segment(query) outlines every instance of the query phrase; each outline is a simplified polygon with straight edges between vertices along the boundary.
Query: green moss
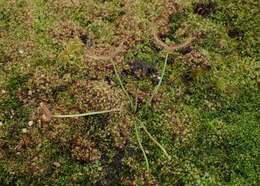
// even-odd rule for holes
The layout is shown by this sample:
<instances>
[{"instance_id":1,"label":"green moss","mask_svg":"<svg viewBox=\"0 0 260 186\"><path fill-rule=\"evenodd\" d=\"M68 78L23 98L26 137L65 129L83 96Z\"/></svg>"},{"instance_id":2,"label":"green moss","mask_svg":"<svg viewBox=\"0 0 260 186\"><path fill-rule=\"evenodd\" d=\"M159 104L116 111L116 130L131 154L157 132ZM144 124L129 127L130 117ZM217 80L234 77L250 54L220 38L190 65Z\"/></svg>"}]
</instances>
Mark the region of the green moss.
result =
<instances>
[{"instance_id":1,"label":"green moss","mask_svg":"<svg viewBox=\"0 0 260 186\"><path fill-rule=\"evenodd\" d=\"M259 144L259 88L257 31L259 31L257 2L250 0L226 0L216 1L215 11L209 12L206 17L193 10L196 4L210 1L178 1L177 12L171 15L172 4L168 1L158 2L138 0L133 2L109 1L76 1L64 0L45 1L41 0L31 1L12 1L0 0L0 34L0 182L4 185L99 185L154 185L257 185L259 168L258 164ZM87 54L109 56L119 44L127 36L124 47L114 59L125 86L130 95L137 100L137 111L133 114L126 109L121 113L112 113L81 118L61 119L53 119L49 124L41 120L41 112L38 107L40 102L45 102L52 113L65 114L127 107L126 100L122 91L116 83L111 61L107 60L91 60ZM159 77L165 56L152 37L152 32L155 28L159 30L161 39L168 43L178 42L191 35L197 37L191 47L170 54L165 76L151 107L144 106L156 84L153 78ZM147 173L144 158L133 131L133 127L141 121L153 137L165 148L171 157L170 161L158 146L140 129L142 143L148 158L151 171ZM144 73L139 76L134 72L133 63L138 60L146 67L153 67L155 72L151 75ZM184 35L179 34L186 28Z\"/></svg>"}]
</instances>

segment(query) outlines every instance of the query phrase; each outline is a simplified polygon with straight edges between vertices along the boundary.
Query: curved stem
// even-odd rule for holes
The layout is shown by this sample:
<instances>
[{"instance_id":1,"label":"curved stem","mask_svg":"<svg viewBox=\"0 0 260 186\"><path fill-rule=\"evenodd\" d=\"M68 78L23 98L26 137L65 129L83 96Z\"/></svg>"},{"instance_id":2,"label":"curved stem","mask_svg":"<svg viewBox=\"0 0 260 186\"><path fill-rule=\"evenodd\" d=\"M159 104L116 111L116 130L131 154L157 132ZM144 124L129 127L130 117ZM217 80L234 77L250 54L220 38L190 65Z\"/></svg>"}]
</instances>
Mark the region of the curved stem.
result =
<instances>
[{"instance_id":1,"label":"curved stem","mask_svg":"<svg viewBox=\"0 0 260 186\"><path fill-rule=\"evenodd\" d=\"M148 159L146 155L145 151L142 145L141 140L139 133L139 130L136 123L135 126L135 132L137 140L141 150L142 150L144 158L146 163L146 167L148 172L150 171Z\"/></svg>"},{"instance_id":2,"label":"curved stem","mask_svg":"<svg viewBox=\"0 0 260 186\"><path fill-rule=\"evenodd\" d=\"M126 40L127 42L127 38L123 40L118 47L114 49L114 52L111 52L110 55L106 56L90 54L86 54L86 56L94 60L98 60L107 61L111 60L116 57L119 53L123 51L123 47Z\"/></svg>"},{"instance_id":3,"label":"curved stem","mask_svg":"<svg viewBox=\"0 0 260 186\"><path fill-rule=\"evenodd\" d=\"M194 38L190 37L183 43L179 44L170 45L170 46L166 44L159 38L158 33L154 32L153 34L154 40L157 44L158 45L165 50L170 53L182 48L183 48L189 45L193 42Z\"/></svg>"},{"instance_id":4,"label":"curved stem","mask_svg":"<svg viewBox=\"0 0 260 186\"><path fill-rule=\"evenodd\" d=\"M142 126L141 126L152 141L160 148L169 160L171 159L171 157L167 152L163 146L150 134L146 127L142 124Z\"/></svg>"},{"instance_id":5,"label":"curved stem","mask_svg":"<svg viewBox=\"0 0 260 186\"><path fill-rule=\"evenodd\" d=\"M134 106L132 98L130 96L124 86L119 74L116 66L113 60L111 60L111 62L113 66L115 73L121 87L121 88L126 96L127 96L129 102L132 110L134 109Z\"/></svg>"}]
</instances>

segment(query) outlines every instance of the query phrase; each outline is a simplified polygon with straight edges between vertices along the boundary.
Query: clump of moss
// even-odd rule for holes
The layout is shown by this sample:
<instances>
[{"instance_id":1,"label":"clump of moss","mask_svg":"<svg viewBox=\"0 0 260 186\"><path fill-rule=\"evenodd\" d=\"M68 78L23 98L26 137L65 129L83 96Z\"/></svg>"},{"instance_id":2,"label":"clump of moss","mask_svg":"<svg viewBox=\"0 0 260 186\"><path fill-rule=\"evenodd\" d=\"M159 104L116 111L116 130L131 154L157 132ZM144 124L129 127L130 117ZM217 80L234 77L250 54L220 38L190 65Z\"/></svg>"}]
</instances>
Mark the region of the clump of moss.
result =
<instances>
[{"instance_id":1,"label":"clump of moss","mask_svg":"<svg viewBox=\"0 0 260 186\"><path fill-rule=\"evenodd\" d=\"M68 21L63 21L65 22L59 22L54 25L53 28L49 29L49 34L53 37L56 42L61 43L68 40L73 39L77 37L80 38L86 35L85 31L79 26L73 23Z\"/></svg>"},{"instance_id":2,"label":"clump of moss","mask_svg":"<svg viewBox=\"0 0 260 186\"><path fill-rule=\"evenodd\" d=\"M65 123L53 123L48 131L46 131L47 135L47 138L57 145L61 151L67 150L69 148L71 140L72 140L73 136L72 129L71 125L69 125Z\"/></svg>"},{"instance_id":3,"label":"clump of moss","mask_svg":"<svg viewBox=\"0 0 260 186\"><path fill-rule=\"evenodd\" d=\"M187 66L193 69L202 67L206 68L210 68L210 64L206 56L204 55L200 52L196 50L192 50L191 52L183 56L176 58L179 59L183 62L181 63L183 63Z\"/></svg>"},{"instance_id":4,"label":"clump of moss","mask_svg":"<svg viewBox=\"0 0 260 186\"><path fill-rule=\"evenodd\" d=\"M216 11L217 3L212 1L213 0L209 0L211 1L203 3L198 3L194 4L194 13L195 13L204 17L208 17L210 14L215 12Z\"/></svg>"},{"instance_id":5,"label":"clump of moss","mask_svg":"<svg viewBox=\"0 0 260 186\"><path fill-rule=\"evenodd\" d=\"M6 146L6 142L2 140L0 140L0 160L4 158L5 154L4 147Z\"/></svg>"},{"instance_id":6,"label":"clump of moss","mask_svg":"<svg viewBox=\"0 0 260 186\"><path fill-rule=\"evenodd\" d=\"M193 50L188 53L188 54L178 57L177 57L176 61L180 63L182 67L183 65L184 71L182 78L184 81L185 82L189 82L193 80L200 75L203 74L211 69L211 65L207 57L208 56L206 56L197 50Z\"/></svg>"},{"instance_id":7,"label":"clump of moss","mask_svg":"<svg viewBox=\"0 0 260 186\"><path fill-rule=\"evenodd\" d=\"M56 74L50 74L47 69L46 69L38 68L40 69L36 69L31 78L28 80L27 85L28 89L25 89L21 91L20 90L19 97L23 102L27 102L30 100L35 99L36 103L39 100L51 101L51 99L55 93L56 88L60 86L64 85L64 83L60 77Z\"/></svg>"},{"instance_id":8,"label":"clump of moss","mask_svg":"<svg viewBox=\"0 0 260 186\"><path fill-rule=\"evenodd\" d=\"M115 144L116 147L122 149L124 147L128 140L130 136L132 128L132 123L130 119L128 118L120 118L118 121L114 122L109 125L108 129L114 140Z\"/></svg>"},{"instance_id":9,"label":"clump of moss","mask_svg":"<svg viewBox=\"0 0 260 186\"><path fill-rule=\"evenodd\" d=\"M134 179L133 179L131 184L134 185L141 185L154 186L158 186L159 184L155 178L150 174L149 173L145 173L139 176L135 176Z\"/></svg>"},{"instance_id":10,"label":"clump of moss","mask_svg":"<svg viewBox=\"0 0 260 186\"><path fill-rule=\"evenodd\" d=\"M54 0L50 2L52 6L55 6L53 7L63 9L66 8L72 8L79 7L82 3L78 0Z\"/></svg>"},{"instance_id":11,"label":"clump of moss","mask_svg":"<svg viewBox=\"0 0 260 186\"><path fill-rule=\"evenodd\" d=\"M104 110L117 109L121 108L124 104L125 100L120 90L110 85L104 81L87 81L81 80L83 81L77 81L74 86L71 87L70 92L74 95L75 101L76 105L77 104L81 111L99 111Z\"/></svg>"},{"instance_id":12,"label":"clump of moss","mask_svg":"<svg viewBox=\"0 0 260 186\"><path fill-rule=\"evenodd\" d=\"M90 140L91 139L81 137L77 137L73 143L72 146L71 155L72 153L72 158L79 161L85 162L94 161L100 159L101 155L99 151L95 148L95 143Z\"/></svg>"},{"instance_id":13,"label":"clump of moss","mask_svg":"<svg viewBox=\"0 0 260 186\"><path fill-rule=\"evenodd\" d=\"M14 174L19 176L30 175L32 177L24 179L29 179L37 177L45 176L50 169L49 163L45 163L50 161L52 151L49 144L48 140L46 140L44 136L40 134L40 130L36 127L28 127L20 131L20 134L16 134L17 137L7 141L3 141L2 147L6 153L5 153L3 158L7 161L6 162L5 168L11 175ZM5 136L4 139L9 136ZM21 160L23 161L16 161Z\"/></svg>"}]
</instances>

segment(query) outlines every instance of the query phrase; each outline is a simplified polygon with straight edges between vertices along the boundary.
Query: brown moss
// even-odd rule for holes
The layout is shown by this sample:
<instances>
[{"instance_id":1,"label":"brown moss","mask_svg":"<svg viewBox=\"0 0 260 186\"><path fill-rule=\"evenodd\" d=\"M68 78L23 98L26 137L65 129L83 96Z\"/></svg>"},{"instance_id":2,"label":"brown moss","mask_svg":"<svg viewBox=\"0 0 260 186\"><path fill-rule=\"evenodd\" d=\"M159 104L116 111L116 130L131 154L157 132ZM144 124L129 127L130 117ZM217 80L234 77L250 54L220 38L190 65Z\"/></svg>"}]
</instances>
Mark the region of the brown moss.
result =
<instances>
[{"instance_id":1,"label":"brown moss","mask_svg":"<svg viewBox=\"0 0 260 186\"><path fill-rule=\"evenodd\" d=\"M31 1L26 1L18 2L14 0L9 0L11 1L6 1L5 3L1 3L1 6L3 6L3 8L6 8L6 12L11 11L7 9L16 10L11 13L15 13L15 15L10 17L9 21L16 24L20 24L18 25L21 26L26 29L32 29L33 27L33 10L32 8L33 6Z\"/></svg>"},{"instance_id":2,"label":"brown moss","mask_svg":"<svg viewBox=\"0 0 260 186\"><path fill-rule=\"evenodd\" d=\"M77 25L71 22L67 21L57 22L49 31L49 33L56 41L57 42L61 43L63 42L77 37L80 38L86 35L84 29Z\"/></svg>"},{"instance_id":3,"label":"brown moss","mask_svg":"<svg viewBox=\"0 0 260 186\"><path fill-rule=\"evenodd\" d=\"M129 92L130 95L136 99L138 106L140 106L146 104L147 100L150 98L152 89L153 87L145 89L143 89L137 88L138 84L137 86L136 82L132 81L133 82L129 82L126 87ZM153 103L160 101L161 93L161 89L154 97L152 101L153 101ZM150 84L152 83L150 82L149 82Z\"/></svg>"},{"instance_id":4,"label":"brown moss","mask_svg":"<svg viewBox=\"0 0 260 186\"><path fill-rule=\"evenodd\" d=\"M71 87L70 91L72 95L74 95L76 105L77 104L81 111L97 111L114 109L121 108L125 103L121 90L109 85L109 84L104 81L77 81L74 86Z\"/></svg>"},{"instance_id":5,"label":"brown moss","mask_svg":"<svg viewBox=\"0 0 260 186\"><path fill-rule=\"evenodd\" d=\"M45 162L49 162L49 159L43 156L45 155L42 154L38 156L36 154L33 158L33 156L26 157L28 158L23 158L23 161L21 162L16 161L12 160L8 161L8 168L7 168L11 175L12 174L18 176L27 176L29 175L33 177L45 176L48 172L50 169L49 164Z\"/></svg>"},{"instance_id":6,"label":"brown moss","mask_svg":"<svg viewBox=\"0 0 260 186\"><path fill-rule=\"evenodd\" d=\"M107 75L111 75L114 71L113 65L111 61L114 60L118 69L121 69L124 65L124 55L127 51L127 44L125 41L128 39L125 39L118 44L111 45L107 44L105 44L96 46L87 50L84 57L84 61L86 66L86 70L89 72L88 75L90 78L99 80L104 79Z\"/></svg>"},{"instance_id":7,"label":"brown moss","mask_svg":"<svg viewBox=\"0 0 260 186\"><path fill-rule=\"evenodd\" d=\"M72 158L76 160L86 162L90 161L94 161L100 159L101 155L99 151L95 148L95 143L90 140L91 139L81 137L77 137L74 141L72 145L72 151L71 149Z\"/></svg>"},{"instance_id":8,"label":"brown moss","mask_svg":"<svg viewBox=\"0 0 260 186\"><path fill-rule=\"evenodd\" d=\"M46 130L46 137L58 146L61 151L63 151L67 149L70 145L70 143L73 137L73 133L72 128L74 126L64 123L59 123L54 121L54 123L52 123L51 128L48 130Z\"/></svg>"},{"instance_id":9,"label":"brown moss","mask_svg":"<svg viewBox=\"0 0 260 186\"><path fill-rule=\"evenodd\" d=\"M198 3L194 4L194 13L195 13L204 17L208 17L210 14L215 12L217 7L217 3L212 1L213 0L209 0L211 1L203 3Z\"/></svg>"},{"instance_id":10,"label":"brown moss","mask_svg":"<svg viewBox=\"0 0 260 186\"><path fill-rule=\"evenodd\" d=\"M139 176L135 176L131 184L131 185L135 186L139 185L154 186L158 186L159 184L158 182L151 174L147 173L143 173L143 174Z\"/></svg>"},{"instance_id":11,"label":"brown moss","mask_svg":"<svg viewBox=\"0 0 260 186\"><path fill-rule=\"evenodd\" d=\"M19 137L18 143L17 141L14 145L16 146L14 148L15 152L23 152L30 151L36 147L37 145L41 144L44 139L44 138L40 133L40 131L38 127L36 126L34 127L23 128L25 129L20 133L24 133ZM27 132L22 132L25 131Z\"/></svg>"},{"instance_id":12,"label":"brown moss","mask_svg":"<svg viewBox=\"0 0 260 186\"><path fill-rule=\"evenodd\" d=\"M168 26L169 20L171 15L176 12L180 9L179 5L170 0L164 0L160 3L163 3L164 8L160 15L155 19L155 21L158 25L159 32L162 33L167 33L169 31L169 27Z\"/></svg>"},{"instance_id":13,"label":"brown moss","mask_svg":"<svg viewBox=\"0 0 260 186\"><path fill-rule=\"evenodd\" d=\"M189 53L183 56L181 56L178 58L176 59L181 59L184 64L192 68L205 67L209 67L210 65L209 61L208 61L207 57L197 50L194 50Z\"/></svg>"},{"instance_id":14,"label":"brown moss","mask_svg":"<svg viewBox=\"0 0 260 186\"><path fill-rule=\"evenodd\" d=\"M112 121L112 123L108 126L108 130L112 136L114 140L115 146L118 148L122 149L124 147L128 140L131 134L132 126L133 126L132 122L130 118L120 118L116 121Z\"/></svg>"},{"instance_id":15,"label":"brown moss","mask_svg":"<svg viewBox=\"0 0 260 186\"><path fill-rule=\"evenodd\" d=\"M5 158L7 161L8 166L7 170L12 174L12 173L19 176L20 175L42 176L46 175L50 167L48 163L45 163L50 161L50 149L48 149L48 145L46 146L47 142L45 136L41 134L39 128L36 127L32 128L28 128L26 133L21 135L17 141L9 140L7 145L8 149ZM20 159L23 161L16 161Z\"/></svg>"},{"instance_id":16,"label":"brown moss","mask_svg":"<svg viewBox=\"0 0 260 186\"><path fill-rule=\"evenodd\" d=\"M32 174L34 176L42 176L46 175L48 171L50 168L48 164L46 162L50 161L48 160L50 159L46 159L46 156L42 154L39 154L41 155L34 157L29 163L28 161L27 168L30 174Z\"/></svg>"},{"instance_id":17,"label":"brown moss","mask_svg":"<svg viewBox=\"0 0 260 186\"><path fill-rule=\"evenodd\" d=\"M23 40L12 36L6 35L5 37L4 35L5 40L1 40L1 37L0 40L0 53L1 55L0 60L0 64L2 63L1 67L3 71L11 73L13 73L14 69L16 69L17 73L24 74L29 73L32 69L28 61L34 60L35 55L38 51L39 48L37 46L32 40L28 38Z\"/></svg>"},{"instance_id":18,"label":"brown moss","mask_svg":"<svg viewBox=\"0 0 260 186\"><path fill-rule=\"evenodd\" d=\"M51 2L52 6L54 6L56 8L62 9L66 8L70 8L79 7L81 3L80 0L54 0L52 1Z\"/></svg>"},{"instance_id":19,"label":"brown moss","mask_svg":"<svg viewBox=\"0 0 260 186\"><path fill-rule=\"evenodd\" d=\"M27 89L25 89L18 92L18 96L20 100L24 103L33 103L35 106L40 101L53 102L55 98L54 97L55 92L56 88L65 84L67 83L62 80L57 74L51 74L47 69L39 68L35 70L35 71L30 77L27 83L27 87L30 87Z\"/></svg>"},{"instance_id":20,"label":"brown moss","mask_svg":"<svg viewBox=\"0 0 260 186\"><path fill-rule=\"evenodd\" d=\"M4 149L6 145L6 142L5 141L0 139L0 160L4 158L5 154L5 150ZM1 131L0 130L0 132L1 132Z\"/></svg>"},{"instance_id":21,"label":"brown moss","mask_svg":"<svg viewBox=\"0 0 260 186\"><path fill-rule=\"evenodd\" d=\"M168 126L167 127L171 134L173 142L177 140L181 142L181 145L184 145L190 142L190 138L193 134L194 133L194 129L195 127L196 129L196 125L189 114L183 115L180 116L177 110L171 108L165 112L164 118L166 119L165 122L166 122ZM193 128L189 126L193 125L194 128Z\"/></svg>"}]
</instances>

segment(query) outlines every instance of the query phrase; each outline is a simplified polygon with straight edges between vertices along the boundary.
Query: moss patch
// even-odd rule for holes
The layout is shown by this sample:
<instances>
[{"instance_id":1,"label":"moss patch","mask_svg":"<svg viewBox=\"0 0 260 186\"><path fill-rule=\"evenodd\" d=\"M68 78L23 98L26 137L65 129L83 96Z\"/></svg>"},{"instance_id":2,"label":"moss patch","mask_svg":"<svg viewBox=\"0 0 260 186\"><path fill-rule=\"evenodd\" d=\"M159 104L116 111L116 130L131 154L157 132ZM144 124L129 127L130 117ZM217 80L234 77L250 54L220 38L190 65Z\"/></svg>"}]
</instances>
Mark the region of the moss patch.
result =
<instances>
[{"instance_id":1,"label":"moss patch","mask_svg":"<svg viewBox=\"0 0 260 186\"><path fill-rule=\"evenodd\" d=\"M259 128L259 59L257 34L259 30L258 4L254 0L186 1L161 1L153 0L119 1L79 0L45 1L41 0L15 1L0 0L0 184L7 185L41 184L48 185L238 185L257 185L259 181ZM70 114L120 108L121 112L77 118L54 118L49 122L41 121L41 110L39 106L43 101L54 114ZM157 142L165 148L171 159L158 147L145 131L140 128L141 142L149 161L150 171L147 171L143 153L136 138L134 127L144 125ZM177 50L170 52L164 79L150 106L146 104L150 97L154 88L160 80L166 52L175 47ZM136 105L135 112L131 111L124 92L120 87L121 82ZM112 62L115 64L123 82L118 81Z\"/></svg>"}]
</instances>

